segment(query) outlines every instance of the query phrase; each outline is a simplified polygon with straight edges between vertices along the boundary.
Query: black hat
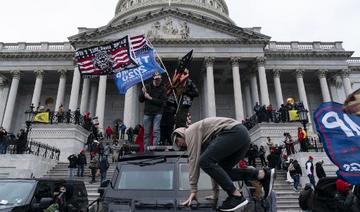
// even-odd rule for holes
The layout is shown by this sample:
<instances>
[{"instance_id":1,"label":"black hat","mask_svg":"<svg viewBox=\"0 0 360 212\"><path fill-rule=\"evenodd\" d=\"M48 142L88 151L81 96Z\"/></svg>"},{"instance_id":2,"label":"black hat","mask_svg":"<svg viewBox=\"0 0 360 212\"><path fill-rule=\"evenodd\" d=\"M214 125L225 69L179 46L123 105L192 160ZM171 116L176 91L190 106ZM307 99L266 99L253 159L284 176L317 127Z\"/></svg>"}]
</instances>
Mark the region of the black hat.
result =
<instances>
[{"instance_id":1,"label":"black hat","mask_svg":"<svg viewBox=\"0 0 360 212\"><path fill-rule=\"evenodd\" d=\"M181 72L185 70L187 68L188 68L191 62L192 58L193 50L192 50L186 54L179 62L178 66L177 67L177 71Z\"/></svg>"}]
</instances>

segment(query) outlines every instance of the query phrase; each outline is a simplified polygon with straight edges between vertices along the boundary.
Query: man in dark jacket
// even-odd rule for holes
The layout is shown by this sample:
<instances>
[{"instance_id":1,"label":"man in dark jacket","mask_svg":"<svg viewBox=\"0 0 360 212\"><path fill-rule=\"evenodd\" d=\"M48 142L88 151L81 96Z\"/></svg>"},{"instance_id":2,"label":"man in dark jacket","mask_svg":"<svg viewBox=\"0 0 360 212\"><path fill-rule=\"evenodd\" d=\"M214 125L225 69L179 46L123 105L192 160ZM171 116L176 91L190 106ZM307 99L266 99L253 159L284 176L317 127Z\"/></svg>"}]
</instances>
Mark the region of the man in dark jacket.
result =
<instances>
[{"instance_id":1,"label":"man in dark jacket","mask_svg":"<svg viewBox=\"0 0 360 212\"><path fill-rule=\"evenodd\" d=\"M153 77L153 81L149 84L142 88L142 92L140 92L139 99L140 102L145 103L144 110L144 116L143 120L144 128L144 147L147 152L147 148L150 144L150 139L151 129L153 129L154 141L154 145L159 145L160 141L160 122L162 117L163 109L164 104L166 100L166 94L165 89L162 83L161 75L159 73L155 73Z\"/></svg>"},{"instance_id":2,"label":"man in dark jacket","mask_svg":"<svg viewBox=\"0 0 360 212\"><path fill-rule=\"evenodd\" d=\"M104 158L101 158L99 166L100 168L101 179L100 183L103 183L106 179L107 169L108 171L109 166L110 166L108 161L107 158L103 157Z\"/></svg>"},{"instance_id":3,"label":"man in dark jacket","mask_svg":"<svg viewBox=\"0 0 360 212\"><path fill-rule=\"evenodd\" d=\"M81 150L80 154L78 156L78 167L77 176L79 177L83 177L84 175L84 167L87 163L86 157L85 154L85 150Z\"/></svg>"},{"instance_id":4,"label":"man in dark jacket","mask_svg":"<svg viewBox=\"0 0 360 212\"><path fill-rule=\"evenodd\" d=\"M19 154L23 154L26 149L27 141L27 135L24 129L21 129L17 139L16 149L16 153Z\"/></svg>"},{"instance_id":5,"label":"man in dark jacket","mask_svg":"<svg viewBox=\"0 0 360 212\"><path fill-rule=\"evenodd\" d=\"M69 167L68 165L69 171L69 177L71 178L75 176L75 172L77 167L77 156L74 154L71 155L67 158L69 162Z\"/></svg>"},{"instance_id":6,"label":"man in dark jacket","mask_svg":"<svg viewBox=\"0 0 360 212\"><path fill-rule=\"evenodd\" d=\"M186 127L187 117L194 98L199 96L199 92L198 89L192 80L189 77L183 87L180 86L177 90L179 103L178 108L176 115L175 121L176 127L174 128L185 127ZM184 73L188 75L189 74L189 70L185 69Z\"/></svg>"},{"instance_id":7,"label":"man in dark jacket","mask_svg":"<svg viewBox=\"0 0 360 212\"><path fill-rule=\"evenodd\" d=\"M302 171L300 166L297 160L295 160L289 165L288 170L292 179L294 180L294 184L293 184L295 192L296 191L298 191L298 187L300 182L300 176L302 176Z\"/></svg>"},{"instance_id":8,"label":"man in dark jacket","mask_svg":"<svg viewBox=\"0 0 360 212\"><path fill-rule=\"evenodd\" d=\"M316 184L315 182L314 175L313 159L312 155L311 157L310 155L308 160L305 164L305 166L306 172L310 182L313 186L314 189Z\"/></svg>"},{"instance_id":9,"label":"man in dark jacket","mask_svg":"<svg viewBox=\"0 0 360 212\"><path fill-rule=\"evenodd\" d=\"M77 108L75 112L74 113L75 124L78 125L80 125L80 117L81 115L80 108Z\"/></svg>"},{"instance_id":10,"label":"man in dark jacket","mask_svg":"<svg viewBox=\"0 0 360 212\"><path fill-rule=\"evenodd\" d=\"M322 164L323 166L324 161L320 161L322 162L317 162L315 166L316 166L316 174L319 179L326 177L326 174L324 170Z\"/></svg>"}]
</instances>

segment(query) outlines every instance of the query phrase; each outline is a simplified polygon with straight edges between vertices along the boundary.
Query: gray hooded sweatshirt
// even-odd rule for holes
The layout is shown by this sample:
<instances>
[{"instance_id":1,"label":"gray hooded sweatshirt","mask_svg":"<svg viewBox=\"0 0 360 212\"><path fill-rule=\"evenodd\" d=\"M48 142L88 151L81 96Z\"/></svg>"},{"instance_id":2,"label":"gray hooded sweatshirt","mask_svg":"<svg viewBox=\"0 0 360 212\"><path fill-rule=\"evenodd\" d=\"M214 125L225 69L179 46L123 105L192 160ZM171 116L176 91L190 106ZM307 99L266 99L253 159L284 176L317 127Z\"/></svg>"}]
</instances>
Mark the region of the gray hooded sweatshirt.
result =
<instances>
[{"instance_id":1,"label":"gray hooded sweatshirt","mask_svg":"<svg viewBox=\"0 0 360 212\"><path fill-rule=\"evenodd\" d=\"M197 186L200 173L199 159L202 151L205 151L201 149L202 145L207 143L211 137L217 134L223 130L228 130L242 123L230 118L216 117L211 118L207 118L194 123L187 128L178 128L173 132L172 137L174 137L175 133L179 134L180 136L184 138L187 145L187 149L189 158L189 180L192 192L197 192L198 188Z\"/></svg>"}]
</instances>

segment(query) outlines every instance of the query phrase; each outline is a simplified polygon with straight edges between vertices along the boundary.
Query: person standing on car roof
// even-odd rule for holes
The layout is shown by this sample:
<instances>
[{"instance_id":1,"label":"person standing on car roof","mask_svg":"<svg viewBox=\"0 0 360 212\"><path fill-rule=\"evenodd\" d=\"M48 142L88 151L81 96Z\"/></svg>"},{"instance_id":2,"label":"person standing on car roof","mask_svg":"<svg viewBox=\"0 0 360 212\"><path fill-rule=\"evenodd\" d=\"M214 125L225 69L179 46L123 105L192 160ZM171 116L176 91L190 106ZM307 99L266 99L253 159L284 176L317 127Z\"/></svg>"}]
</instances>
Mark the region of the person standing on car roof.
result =
<instances>
[{"instance_id":1,"label":"person standing on car roof","mask_svg":"<svg viewBox=\"0 0 360 212\"><path fill-rule=\"evenodd\" d=\"M198 183L200 172L200 167L206 173L219 185L227 192L228 196L219 209L222 211L233 211L246 205L248 202L236 188L232 181L247 180L258 180L261 184L264 190L264 200L271 194L274 181L275 169L255 169L247 168L245 169L233 168L240 160L243 160L250 145L250 139L248 131L241 123L233 119L229 118L212 117L194 123L187 128L179 128L174 131L172 135L173 145L175 150L182 148L187 148L189 160L189 179L191 187L191 193L187 200L181 204L190 206L193 200L197 200ZM218 197L217 189L214 188L214 198Z\"/></svg>"}]
</instances>

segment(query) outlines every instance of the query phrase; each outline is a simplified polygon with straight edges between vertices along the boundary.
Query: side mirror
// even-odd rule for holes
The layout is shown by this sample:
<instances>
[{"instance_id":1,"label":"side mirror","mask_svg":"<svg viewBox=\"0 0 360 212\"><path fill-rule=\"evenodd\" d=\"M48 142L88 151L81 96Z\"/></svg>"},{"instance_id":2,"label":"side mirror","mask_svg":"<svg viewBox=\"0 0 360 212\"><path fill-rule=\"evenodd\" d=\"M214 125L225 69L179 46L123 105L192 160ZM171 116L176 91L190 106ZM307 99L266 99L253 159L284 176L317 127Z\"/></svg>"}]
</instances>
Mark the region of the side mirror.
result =
<instances>
[{"instance_id":1,"label":"side mirror","mask_svg":"<svg viewBox=\"0 0 360 212\"><path fill-rule=\"evenodd\" d=\"M49 207L53 202L53 198L47 197L43 197L45 198L41 198L40 201L39 206L37 206L41 209L45 209Z\"/></svg>"}]
</instances>

